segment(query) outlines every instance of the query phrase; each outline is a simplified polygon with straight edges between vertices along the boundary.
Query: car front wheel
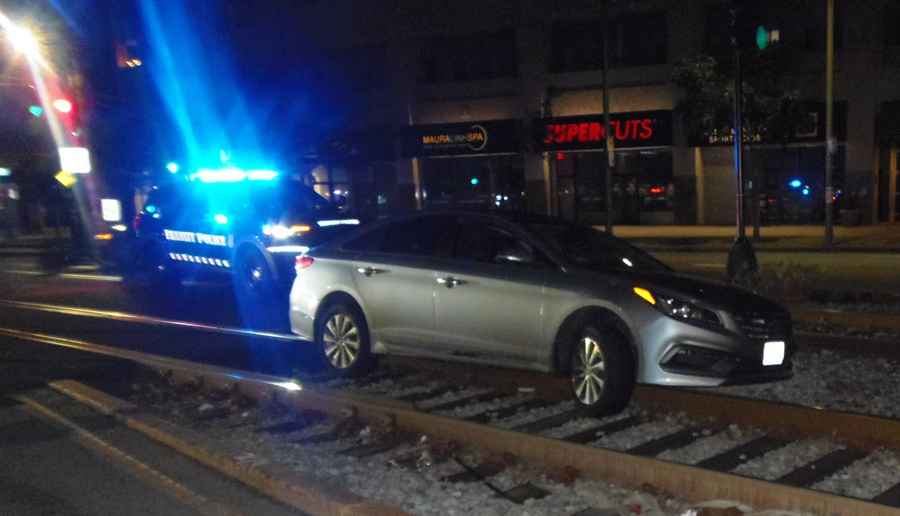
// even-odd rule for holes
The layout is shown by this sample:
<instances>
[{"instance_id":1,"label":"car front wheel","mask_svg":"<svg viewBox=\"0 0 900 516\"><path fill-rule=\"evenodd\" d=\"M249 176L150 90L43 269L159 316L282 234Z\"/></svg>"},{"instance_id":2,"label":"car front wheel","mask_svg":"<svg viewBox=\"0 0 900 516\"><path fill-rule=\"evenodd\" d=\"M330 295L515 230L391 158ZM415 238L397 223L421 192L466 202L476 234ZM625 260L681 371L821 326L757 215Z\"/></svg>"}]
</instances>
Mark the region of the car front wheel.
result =
<instances>
[{"instance_id":1,"label":"car front wheel","mask_svg":"<svg viewBox=\"0 0 900 516\"><path fill-rule=\"evenodd\" d=\"M276 297L276 284L272 270L262 253L254 249L248 249L241 252L235 260L235 283L240 297L255 302L270 302Z\"/></svg>"},{"instance_id":2,"label":"car front wheel","mask_svg":"<svg viewBox=\"0 0 900 516\"><path fill-rule=\"evenodd\" d=\"M338 304L327 310L321 317L316 327L316 342L326 367L333 373L348 377L358 376L368 370L372 362L368 329L363 315L358 308L342 304Z\"/></svg>"},{"instance_id":3,"label":"car front wheel","mask_svg":"<svg viewBox=\"0 0 900 516\"><path fill-rule=\"evenodd\" d=\"M570 364L570 383L573 396L579 407L593 414L608 415L620 412L626 407L630 399L635 384L634 366L625 340L615 331L607 328L599 329L588 325L583 330L572 349Z\"/></svg>"}]
</instances>

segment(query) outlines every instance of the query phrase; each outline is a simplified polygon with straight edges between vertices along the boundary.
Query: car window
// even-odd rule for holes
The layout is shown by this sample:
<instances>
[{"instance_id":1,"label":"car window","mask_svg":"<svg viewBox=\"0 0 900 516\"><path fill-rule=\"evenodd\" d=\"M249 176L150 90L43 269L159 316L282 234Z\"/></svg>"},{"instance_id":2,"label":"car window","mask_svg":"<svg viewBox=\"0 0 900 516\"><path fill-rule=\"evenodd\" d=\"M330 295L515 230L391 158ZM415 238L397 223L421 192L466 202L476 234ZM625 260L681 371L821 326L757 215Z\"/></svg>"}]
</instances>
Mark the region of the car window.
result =
<instances>
[{"instance_id":1,"label":"car window","mask_svg":"<svg viewBox=\"0 0 900 516\"><path fill-rule=\"evenodd\" d=\"M539 222L525 224L536 237L563 257L581 266L600 269L613 269L620 268L655 271L671 271L670 267L623 240L593 228L563 221Z\"/></svg>"},{"instance_id":2,"label":"car window","mask_svg":"<svg viewBox=\"0 0 900 516\"><path fill-rule=\"evenodd\" d=\"M452 258L465 261L496 264L515 265L520 260L497 260L500 255L513 256L523 260L518 265L546 265L551 262L529 243L519 238L503 228L468 221L464 221L459 224L452 252Z\"/></svg>"},{"instance_id":3,"label":"car window","mask_svg":"<svg viewBox=\"0 0 900 516\"><path fill-rule=\"evenodd\" d=\"M420 217L411 219L405 219L383 225L363 233L344 243L341 247L345 250L416 256L438 256L442 243L446 243L446 236L450 221L449 217Z\"/></svg>"}]
</instances>

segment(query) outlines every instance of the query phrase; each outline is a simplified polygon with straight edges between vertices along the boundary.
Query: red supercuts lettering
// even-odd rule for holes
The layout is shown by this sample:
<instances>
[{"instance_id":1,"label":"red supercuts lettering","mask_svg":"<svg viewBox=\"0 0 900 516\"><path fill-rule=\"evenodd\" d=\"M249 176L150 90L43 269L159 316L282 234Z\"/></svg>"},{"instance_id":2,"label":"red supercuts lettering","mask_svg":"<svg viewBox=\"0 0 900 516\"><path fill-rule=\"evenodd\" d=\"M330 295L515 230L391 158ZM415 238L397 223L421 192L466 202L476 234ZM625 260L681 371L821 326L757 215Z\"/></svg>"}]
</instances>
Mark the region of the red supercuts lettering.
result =
<instances>
[{"instance_id":1,"label":"red supercuts lettering","mask_svg":"<svg viewBox=\"0 0 900 516\"><path fill-rule=\"evenodd\" d=\"M585 123L557 124L546 125L545 143L564 143L601 141L605 136L605 128L603 124L596 122L583 122ZM650 139L653 134L653 119L640 119L638 120L614 121L610 122L616 140L639 139Z\"/></svg>"}]
</instances>

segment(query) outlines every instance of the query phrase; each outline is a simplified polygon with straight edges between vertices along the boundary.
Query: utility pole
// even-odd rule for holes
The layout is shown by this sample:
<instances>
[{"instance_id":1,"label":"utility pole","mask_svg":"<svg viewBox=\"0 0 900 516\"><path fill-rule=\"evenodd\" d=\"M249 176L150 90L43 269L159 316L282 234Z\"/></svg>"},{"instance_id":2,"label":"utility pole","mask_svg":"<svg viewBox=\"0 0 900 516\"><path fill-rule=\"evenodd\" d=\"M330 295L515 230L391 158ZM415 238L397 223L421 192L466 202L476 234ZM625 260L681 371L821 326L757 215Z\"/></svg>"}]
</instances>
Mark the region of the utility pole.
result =
<instances>
[{"instance_id":1,"label":"utility pole","mask_svg":"<svg viewBox=\"0 0 900 516\"><path fill-rule=\"evenodd\" d=\"M615 165L614 152L614 134L612 130L610 119L610 100L608 79L609 67L609 19L610 13L609 6L610 0L603 0L602 14L603 18L602 33L603 46L602 65L602 91L604 111L604 137L606 146L608 161L605 177L606 233L613 235L613 199L612 188Z\"/></svg>"},{"instance_id":2,"label":"utility pole","mask_svg":"<svg viewBox=\"0 0 900 516\"><path fill-rule=\"evenodd\" d=\"M736 0L732 5L731 11L732 21L732 33L731 38L733 57L734 93L734 104L733 108L734 118L733 127L735 171L736 179L736 221L738 236L728 256L727 273L730 278L756 272L758 268L755 252L750 241L746 236L744 221L744 189L742 169L742 151L743 141L742 118L742 85L739 42L739 27L738 23L739 7Z\"/></svg>"},{"instance_id":3,"label":"utility pole","mask_svg":"<svg viewBox=\"0 0 900 516\"><path fill-rule=\"evenodd\" d=\"M833 133L833 102L834 48L834 0L827 0L826 78L826 121L825 192L825 246L831 246L833 242L833 202L834 198L833 181L833 155L836 150L836 144Z\"/></svg>"}]
</instances>

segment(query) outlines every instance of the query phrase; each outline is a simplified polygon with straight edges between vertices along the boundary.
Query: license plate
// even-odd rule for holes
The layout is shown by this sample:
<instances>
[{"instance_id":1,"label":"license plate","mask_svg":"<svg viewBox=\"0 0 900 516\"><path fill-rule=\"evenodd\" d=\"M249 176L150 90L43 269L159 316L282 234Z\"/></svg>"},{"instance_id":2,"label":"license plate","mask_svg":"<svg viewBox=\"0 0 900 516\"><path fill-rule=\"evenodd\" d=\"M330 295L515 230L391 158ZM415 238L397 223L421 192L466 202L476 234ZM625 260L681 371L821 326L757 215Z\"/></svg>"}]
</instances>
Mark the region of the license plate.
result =
<instances>
[{"instance_id":1,"label":"license plate","mask_svg":"<svg viewBox=\"0 0 900 516\"><path fill-rule=\"evenodd\" d=\"M785 342L781 341L771 341L765 343L764 347L762 363L765 366L779 365L783 363L785 356Z\"/></svg>"}]
</instances>

